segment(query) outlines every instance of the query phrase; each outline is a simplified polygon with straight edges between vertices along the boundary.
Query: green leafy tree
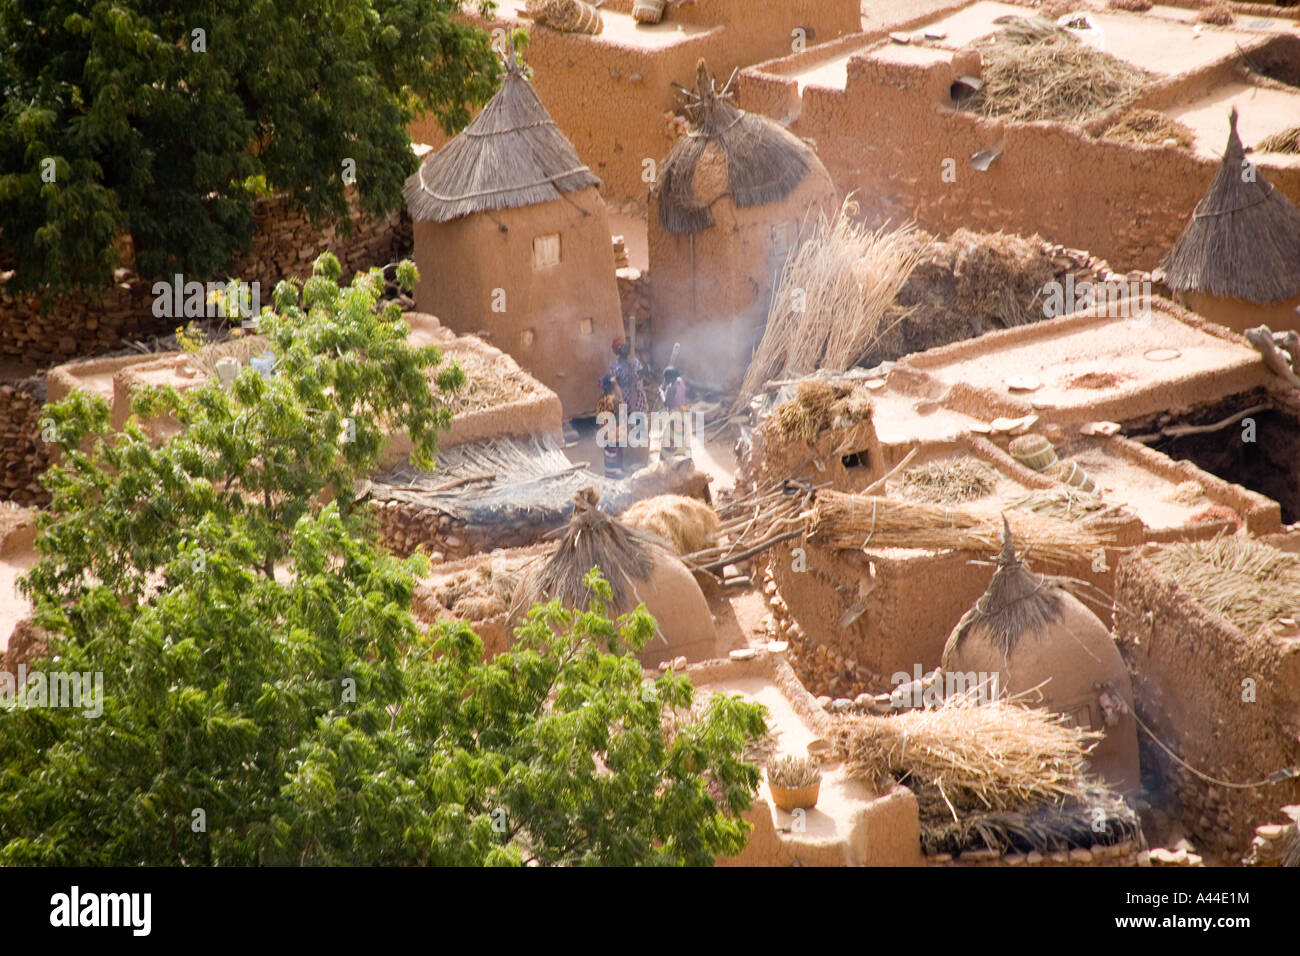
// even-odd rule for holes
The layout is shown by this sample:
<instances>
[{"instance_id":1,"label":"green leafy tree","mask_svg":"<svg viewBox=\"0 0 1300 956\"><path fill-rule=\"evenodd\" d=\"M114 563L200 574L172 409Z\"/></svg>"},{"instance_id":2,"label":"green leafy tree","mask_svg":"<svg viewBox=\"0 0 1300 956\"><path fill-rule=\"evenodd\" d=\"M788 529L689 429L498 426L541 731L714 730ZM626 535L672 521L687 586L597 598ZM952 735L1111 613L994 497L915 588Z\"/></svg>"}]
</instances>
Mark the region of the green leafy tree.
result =
<instances>
[{"instance_id":1,"label":"green leafy tree","mask_svg":"<svg viewBox=\"0 0 1300 956\"><path fill-rule=\"evenodd\" d=\"M533 609L512 651L484 662L481 642L464 624L423 632L409 612L423 558L397 559L380 547L351 489L381 459L386 433L407 428L416 460L427 465L450 418L437 395L462 386L464 374L435 348L414 348L396 304L376 307L381 277L363 274L341 290L337 260L327 254L301 288L282 282L258 323L276 355L274 376L244 368L231 386L144 390L121 434L108 436L108 406L77 391L50 409L63 460L45 476L53 498L39 525L40 560L24 581L41 625L52 632L50 670L103 674L102 715L87 718L84 708L0 708L0 864L703 864L743 848L758 769L743 759L745 745L765 729L760 707L717 695L690 721L665 720L691 707L694 694L687 679L669 674L647 683L635 658L602 653L601 646L641 647L654 628L643 608L614 622L604 615L609 586L593 572L591 608L578 614L553 604ZM169 416L184 427L168 441L152 442L139 420ZM410 289L416 270L403 262L398 277Z\"/></svg>"},{"instance_id":2,"label":"green leafy tree","mask_svg":"<svg viewBox=\"0 0 1300 956\"><path fill-rule=\"evenodd\" d=\"M0 9L0 250L15 260L19 284L56 289L107 283L118 260L113 240L124 231L134 237L137 270L150 277L178 271L199 277L220 274L253 235L252 203L267 187L289 193L315 217L338 217L346 213L345 180L352 172L363 209L377 216L400 206L402 182L416 167L406 126L417 113L430 110L448 133L460 128L495 89L499 70L486 32L451 19L461 6L458 0L107 0L5 0Z\"/></svg>"}]
</instances>

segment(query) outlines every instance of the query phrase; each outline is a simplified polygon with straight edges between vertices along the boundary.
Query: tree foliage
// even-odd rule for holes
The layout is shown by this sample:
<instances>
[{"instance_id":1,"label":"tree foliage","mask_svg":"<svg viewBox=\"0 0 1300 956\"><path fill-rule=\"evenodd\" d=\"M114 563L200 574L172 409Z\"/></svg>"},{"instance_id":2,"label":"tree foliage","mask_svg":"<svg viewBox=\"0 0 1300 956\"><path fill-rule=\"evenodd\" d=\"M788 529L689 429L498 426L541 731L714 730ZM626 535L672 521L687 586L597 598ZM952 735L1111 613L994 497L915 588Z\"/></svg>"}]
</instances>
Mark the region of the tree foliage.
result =
<instances>
[{"instance_id":1,"label":"tree foliage","mask_svg":"<svg viewBox=\"0 0 1300 956\"><path fill-rule=\"evenodd\" d=\"M434 393L460 388L464 374L433 348L413 348L396 304L377 309L378 275L362 275L340 290L337 259L326 255L302 288L282 282L259 322L276 353L273 377L245 368L228 390L213 382L180 394L168 388L145 391L132 404L138 419L169 415L185 427L172 439L153 443L136 418L110 438L106 403L76 392L50 409L63 460L46 474L53 501L40 521L40 560L24 581L41 625L53 632L50 670L103 673L102 716L86 717L79 708L0 708L0 864L703 864L743 848L758 769L741 758L746 743L764 730L761 707L716 695L696 718L665 729L665 712L690 709L694 694L686 678L669 674L647 683L635 658L604 653L602 646L641 647L655 627L643 608L614 622L603 613L609 586L593 571L591 608L578 614L553 604L532 609L512 651L484 662L482 642L463 624L423 632L409 612L422 558L397 559L379 547L351 488L379 462L386 433L406 427L417 459L427 464L450 417ZM404 262L398 274L409 288L415 269Z\"/></svg>"},{"instance_id":2,"label":"tree foliage","mask_svg":"<svg viewBox=\"0 0 1300 956\"><path fill-rule=\"evenodd\" d=\"M135 0L8 0L0 9L0 247L17 263L19 284L57 288L108 282L117 259L113 241L124 231L134 237L137 271L148 277L179 272L201 277L220 274L252 238L254 199L265 187L289 193L315 217L338 217L346 212L344 161L352 160L362 208L380 216L400 206L402 183L417 167L406 129L414 115L429 109L448 133L460 128L495 89L498 69L485 32L452 19L458 0Z\"/></svg>"}]
</instances>

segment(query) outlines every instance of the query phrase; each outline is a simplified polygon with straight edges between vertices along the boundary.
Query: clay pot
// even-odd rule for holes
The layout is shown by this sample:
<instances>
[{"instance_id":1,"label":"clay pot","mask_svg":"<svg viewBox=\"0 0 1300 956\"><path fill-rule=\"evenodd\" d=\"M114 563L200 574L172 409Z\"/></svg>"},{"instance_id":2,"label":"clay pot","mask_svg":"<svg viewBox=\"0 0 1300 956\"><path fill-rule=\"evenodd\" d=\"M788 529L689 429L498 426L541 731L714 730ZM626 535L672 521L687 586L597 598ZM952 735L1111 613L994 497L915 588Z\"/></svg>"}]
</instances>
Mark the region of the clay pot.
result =
<instances>
[{"instance_id":1,"label":"clay pot","mask_svg":"<svg viewBox=\"0 0 1300 956\"><path fill-rule=\"evenodd\" d=\"M824 770L832 769L841 762L836 758L832 744L826 738L818 738L807 744L807 753L810 758L816 759Z\"/></svg>"},{"instance_id":2,"label":"clay pot","mask_svg":"<svg viewBox=\"0 0 1300 956\"><path fill-rule=\"evenodd\" d=\"M1035 471L1043 472L1059 462L1056 453L1050 441L1040 435L1024 435L1011 440L1008 451L1018 462Z\"/></svg>"},{"instance_id":3,"label":"clay pot","mask_svg":"<svg viewBox=\"0 0 1300 956\"><path fill-rule=\"evenodd\" d=\"M667 0L635 0L632 13L635 20L642 23L657 24L662 20Z\"/></svg>"},{"instance_id":4,"label":"clay pot","mask_svg":"<svg viewBox=\"0 0 1300 956\"><path fill-rule=\"evenodd\" d=\"M821 779L813 784L802 788L793 789L776 786L769 781L768 786L773 801L776 806L788 812L792 812L797 809L812 809L816 805L819 795Z\"/></svg>"}]
</instances>

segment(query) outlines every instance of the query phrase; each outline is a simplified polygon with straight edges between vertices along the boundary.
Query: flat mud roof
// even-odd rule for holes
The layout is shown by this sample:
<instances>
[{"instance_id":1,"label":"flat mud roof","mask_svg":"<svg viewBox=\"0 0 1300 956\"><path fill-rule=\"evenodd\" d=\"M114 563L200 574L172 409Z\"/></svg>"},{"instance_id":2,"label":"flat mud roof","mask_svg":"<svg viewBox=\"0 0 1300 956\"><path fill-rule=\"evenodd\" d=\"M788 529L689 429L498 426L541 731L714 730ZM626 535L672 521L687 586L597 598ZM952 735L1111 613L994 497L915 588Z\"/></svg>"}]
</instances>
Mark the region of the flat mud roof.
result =
<instances>
[{"instance_id":1,"label":"flat mud roof","mask_svg":"<svg viewBox=\"0 0 1300 956\"><path fill-rule=\"evenodd\" d=\"M982 336L904 358L898 366L918 372L945 392L942 405L969 414L980 414L983 406L999 414L1036 412L1043 420L1064 424L1096 420L1127 421L1169 410L1188 409L1267 385L1269 375L1257 352L1235 335L1185 313L1176 318L1171 305L1155 301L1148 315L1117 319L1084 312Z\"/></svg>"}]
</instances>

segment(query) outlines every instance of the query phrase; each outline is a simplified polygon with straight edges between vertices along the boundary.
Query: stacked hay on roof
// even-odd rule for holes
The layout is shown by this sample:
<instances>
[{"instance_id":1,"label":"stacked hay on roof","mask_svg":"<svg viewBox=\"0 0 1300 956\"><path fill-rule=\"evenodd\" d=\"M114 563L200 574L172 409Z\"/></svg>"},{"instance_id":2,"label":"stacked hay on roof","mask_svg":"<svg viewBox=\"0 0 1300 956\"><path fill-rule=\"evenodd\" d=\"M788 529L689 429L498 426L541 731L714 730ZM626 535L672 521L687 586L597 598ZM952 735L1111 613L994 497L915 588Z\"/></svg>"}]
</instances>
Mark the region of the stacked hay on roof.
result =
<instances>
[{"instance_id":1,"label":"stacked hay on roof","mask_svg":"<svg viewBox=\"0 0 1300 956\"><path fill-rule=\"evenodd\" d=\"M906 712L895 716L847 718L838 724L833 739L849 773L881 787L892 778L913 790L917 798L925 853L956 853L969 849L989 849L1001 852L1048 852L1116 843L1141 836L1136 816L1123 800L1089 776L1088 759L1100 735L1070 725L1057 715L1004 700L979 705L969 696L952 696L936 708Z\"/></svg>"},{"instance_id":2,"label":"stacked hay on roof","mask_svg":"<svg viewBox=\"0 0 1300 956\"><path fill-rule=\"evenodd\" d=\"M718 544L720 529L720 518L710 505L698 499L681 495L660 495L637 502L621 515L622 523L657 535L671 545L675 554L683 556L714 547Z\"/></svg>"},{"instance_id":3,"label":"stacked hay on roof","mask_svg":"<svg viewBox=\"0 0 1300 956\"><path fill-rule=\"evenodd\" d=\"M979 47L982 64L980 89L962 102L962 109L978 112L985 116L1016 121L1047 121L1082 123L1129 102L1154 79L1151 74L1077 39L1070 31L1040 18L1009 15L993 21L1003 27Z\"/></svg>"},{"instance_id":4,"label":"stacked hay on roof","mask_svg":"<svg viewBox=\"0 0 1300 956\"><path fill-rule=\"evenodd\" d=\"M575 494L573 514L558 548L548 559L532 567L522 582L515 607L521 612L534 604L554 600L571 609L586 611L593 597L586 584L586 574L596 566L611 587L611 605L606 609L612 616L628 613L642 603L657 622L658 631L639 656L647 667L682 655L693 661L713 657L717 635L710 609L694 577L661 537L625 523L602 512L597 506L598 494L591 488Z\"/></svg>"},{"instance_id":5,"label":"stacked hay on roof","mask_svg":"<svg viewBox=\"0 0 1300 956\"><path fill-rule=\"evenodd\" d=\"M1147 109L1131 109L1102 133L1101 139L1105 140L1155 146L1172 145L1187 149L1192 148L1195 140L1193 131L1186 125L1157 110Z\"/></svg>"},{"instance_id":6,"label":"stacked hay on roof","mask_svg":"<svg viewBox=\"0 0 1300 956\"><path fill-rule=\"evenodd\" d=\"M953 630L943 652L942 669L947 674L964 674L966 686L984 684L995 674L1000 694L1025 700L1060 715L1081 728L1105 733L1090 757L1092 770L1119 790L1136 791L1139 785L1136 721L1132 711L1133 694L1130 676L1107 628L1085 605L1053 580L1030 572L1017 557L1010 528L1004 524L1002 551L989 588Z\"/></svg>"},{"instance_id":7,"label":"stacked hay on roof","mask_svg":"<svg viewBox=\"0 0 1300 956\"><path fill-rule=\"evenodd\" d=\"M688 381L720 388L736 386L762 333L775 274L820 209L834 206L835 190L829 175L810 147L769 118L741 110L731 102L730 89L717 90L703 60L697 64L696 86L687 109L693 125L690 132L678 140L661 164L651 195L649 215L649 267L655 279L651 286L651 309L655 317L653 359L667 365L675 344L681 343L677 364Z\"/></svg>"},{"instance_id":8,"label":"stacked hay on roof","mask_svg":"<svg viewBox=\"0 0 1300 956\"><path fill-rule=\"evenodd\" d=\"M1165 281L1181 301L1212 320L1241 331L1263 323L1276 330L1300 327L1294 311L1300 304L1300 210L1272 186L1253 163L1247 162L1237 128L1238 115L1235 106L1230 114L1227 147L1207 193L1196 206L1189 223L1164 260Z\"/></svg>"},{"instance_id":9,"label":"stacked hay on roof","mask_svg":"<svg viewBox=\"0 0 1300 956\"><path fill-rule=\"evenodd\" d=\"M623 332L609 225L597 178L584 164L544 108L511 49L507 56L501 89L467 128L426 160L406 184L404 194L414 225L415 260L421 274L414 294L419 310L434 314L457 332L482 334L560 396L566 417L591 413L599 396L599 379L608 369L610 343Z\"/></svg>"}]
</instances>

